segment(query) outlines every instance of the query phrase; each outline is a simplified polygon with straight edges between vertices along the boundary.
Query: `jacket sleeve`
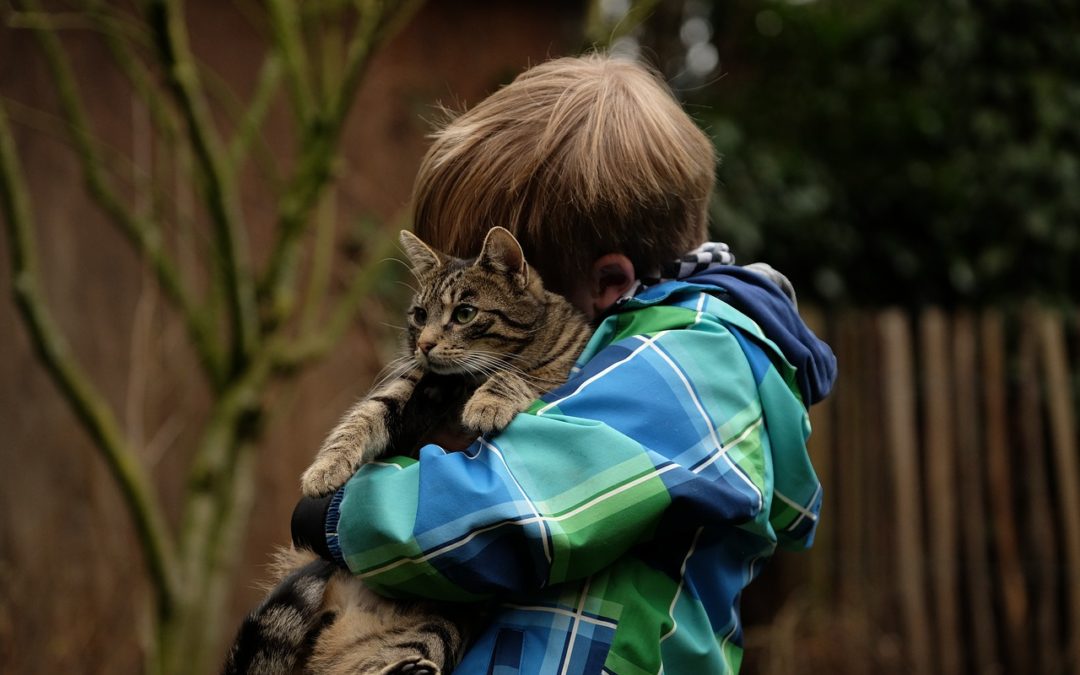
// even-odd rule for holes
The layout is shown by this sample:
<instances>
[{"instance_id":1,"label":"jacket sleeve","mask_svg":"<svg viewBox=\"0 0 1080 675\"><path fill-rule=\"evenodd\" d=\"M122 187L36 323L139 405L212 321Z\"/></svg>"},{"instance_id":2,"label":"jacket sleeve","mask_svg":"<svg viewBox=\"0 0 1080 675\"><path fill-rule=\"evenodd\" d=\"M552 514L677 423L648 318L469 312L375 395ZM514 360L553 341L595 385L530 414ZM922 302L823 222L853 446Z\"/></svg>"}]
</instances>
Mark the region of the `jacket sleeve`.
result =
<instances>
[{"instance_id":1,"label":"jacket sleeve","mask_svg":"<svg viewBox=\"0 0 1080 675\"><path fill-rule=\"evenodd\" d=\"M753 373L735 336L719 323L698 328L627 337L599 351L571 380L518 416L504 431L456 453L429 444L416 460L396 458L363 467L333 499L326 520L327 539L334 556L369 585L386 594L460 601L525 592L592 574L668 525L767 523L768 482L771 470L760 400Z\"/></svg>"}]
</instances>

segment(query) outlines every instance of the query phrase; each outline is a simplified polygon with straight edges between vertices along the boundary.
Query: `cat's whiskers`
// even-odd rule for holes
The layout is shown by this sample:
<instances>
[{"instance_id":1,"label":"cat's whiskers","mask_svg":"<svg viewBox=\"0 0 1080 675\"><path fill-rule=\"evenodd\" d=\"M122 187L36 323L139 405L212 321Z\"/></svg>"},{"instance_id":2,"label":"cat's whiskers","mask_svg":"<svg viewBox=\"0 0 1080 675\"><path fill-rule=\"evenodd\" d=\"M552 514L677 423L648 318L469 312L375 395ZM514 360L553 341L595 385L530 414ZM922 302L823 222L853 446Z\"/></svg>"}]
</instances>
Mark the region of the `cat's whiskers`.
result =
<instances>
[{"instance_id":1,"label":"cat's whiskers","mask_svg":"<svg viewBox=\"0 0 1080 675\"><path fill-rule=\"evenodd\" d=\"M488 378L494 372L483 364L471 359L468 352L463 350L444 357L445 364L454 367L458 373L464 374L481 375Z\"/></svg>"},{"instance_id":2,"label":"cat's whiskers","mask_svg":"<svg viewBox=\"0 0 1080 675\"><path fill-rule=\"evenodd\" d=\"M483 364L495 370L507 370L519 373L523 373L524 371L496 355L479 352L469 352L467 358L471 361L479 364Z\"/></svg>"},{"instance_id":3,"label":"cat's whiskers","mask_svg":"<svg viewBox=\"0 0 1080 675\"><path fill-rule=\"evenodd\" d=\"M388 362L376 376L372 389L377 388L386 382L399 377L415 365L415 358L410 354L394 358Z\"/></svg>"},{"instance_id":4,"label":"cat's whiskers","mask_svg":"<svg viewBox=\"0 0 1080 675\"><path fill-rule=\"evenodd\" d=\"M492 357L481 354L471 353L466 353L462 361L463 364L480 369L484 369L487 373L492 374L501 370L510 370L509 364L506 364Z\"/></svg>"},{"instance_id":5,"label":"cat's whiskers","mask_svg":"<svg viewBox=\"0 0 1080 675\"><path fill-rule=\"evenodd\" d=\"M498 355L477 350L473 350L469 355L474 363L485 366L493 370L492 374L499 371L508 371L513 373L522 379L532 383L560 384L563 380L556 380L548 378L543 378L527 372L514 364L505 362L502 357L509 356L516 356L503 354Z\"/></svg>"},{"instance_id":6,"label":"cat's whiskers","mask_svg":"<svg viewBox=\"0 0 1080 675\"><path fill-rule=\"evenodd\" d=\"M502 359L523 361L527 361L528 359L522 355L505 352L497 352L478 349L471 349L468 351L472 354L478 354Z\"/></svg>"}]
</instances>

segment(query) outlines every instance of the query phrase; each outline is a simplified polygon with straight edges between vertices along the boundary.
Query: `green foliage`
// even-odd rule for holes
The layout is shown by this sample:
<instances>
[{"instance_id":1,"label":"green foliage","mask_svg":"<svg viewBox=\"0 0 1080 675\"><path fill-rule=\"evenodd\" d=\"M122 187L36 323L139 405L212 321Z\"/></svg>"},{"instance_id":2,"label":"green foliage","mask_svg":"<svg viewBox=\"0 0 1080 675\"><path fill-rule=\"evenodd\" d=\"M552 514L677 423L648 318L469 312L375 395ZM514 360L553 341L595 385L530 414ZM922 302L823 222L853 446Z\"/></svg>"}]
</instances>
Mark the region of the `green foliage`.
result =
<instances>
[{"instance_id":1,"label":"green foliage","mask_svg":"<svg viewBox=\"0 0 1080 675\"><path fill-rule=\"evenodd\" d=\"M1036 294L1055 300L1076 295L1075 267L1080 257L1080 4L1010 0L925 2L888 0L871 3L829 0L801 4L748 1L715 3L710 14L725 76L686 93L688 107L710 131L723 158L712 216L716 235L732 243L742 262L765 259L790 275L803 297L823 302L886 303L990 303Z\"/></svg>"}]
</instances>

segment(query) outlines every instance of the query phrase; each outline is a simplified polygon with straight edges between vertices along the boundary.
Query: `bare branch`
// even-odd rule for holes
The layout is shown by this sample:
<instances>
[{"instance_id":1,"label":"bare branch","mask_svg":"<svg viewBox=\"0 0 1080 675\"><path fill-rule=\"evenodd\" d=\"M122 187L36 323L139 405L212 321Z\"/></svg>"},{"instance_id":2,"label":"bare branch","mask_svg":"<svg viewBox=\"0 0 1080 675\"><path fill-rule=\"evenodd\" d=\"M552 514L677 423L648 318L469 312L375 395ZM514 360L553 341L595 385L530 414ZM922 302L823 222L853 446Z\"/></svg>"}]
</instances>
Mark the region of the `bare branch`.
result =
<instances>
[{"instance_id":1,"label":"bare branch","mask_svg":"<svg viewBox=\"0 0 1080 675\"><path fill-rule=\"evenodd\" d=\"M30 11L21 11L8 6L3 13L4 21L8 27L18 29L45 27L52 31L81 30L101 30L102 24L94 18L80 12L47 12L35 7ZM110 16L110 29L132 41L148 46L150 45L149 35L143 26L116 13L105 10Z\"/></svg>"},{"instance_id":2,"label":"bare branch","mask_svg":"<svg viewBox=\"0 0 1080 675\"><path fill-rule=\"evenodd\" d=\"M163 132L170 141L174 141L178 135L178 123L172 111L168 108L151 83L151 77L143 63L136 57L131 47L132 42L147 47L153 46L149 34L145 27L120 14L99 0L83 0L84 12L74 13L32 11L28 12L12 10L5 13L5 21L9 27L16 28L57 31L70 29L96 31L102 35L121 72L125 75L140 98L147 106L159 130Z\"/></svg>"},{"instance_id":3,"label":"bare branch","mask_svg":"<svg viewBox=\"0 0 1080 675\"><path fill-rule=\"evenodd\" d=\"M147 107L156 126L170 143L174 143L180 134L179 124L174 111L166 102L153 83L153 79L146 65L136 57L128 41L123 37L133 32L100 0L84 0L86 14L93 24L102 34L108 48L121 72L126 76L136 93Z\"/></svg>"},{"instance_id":4,"label":"bare branch","mask_svg":"<svg viewBox=\"0 0 1080 675\"><path fill-rule=\"evenodd\" d=\"M312 330L320 318L323 300L327 298L333 264L335 244L335 233L337 216L336 201L336 190L330 189L325 193L316 213L316 231L312 254L311 269L301 316L300 330L306 332Z\"/></svg>"},{"instance_id":5,"label":"bare branch","mask_svg":"<svg viewBox=\"0 0 1080 675\"><path fill-rule=\"evenodd\" d=\"M237 131L229 146L228 154L231 165L238 171L250 147L259 134L267 113L277 91L283 68L282 58L279 54L271 53L265 59L256 82L255 91L247 111L239 122Z\"/></svg>"},{"instance_id":6,"label":"bare branch","mask_svg":"<svg viewBox=\"0 0 1080 675\"><path fill-rule=\"evenodd\" d=\"M178 197L171 191L167 191L153 179L146 167L137 165L133 159L114 146L107 144L100 138L90 138L99 166L104 170L103 174L121 182L125 186L148 193L159 213L165 206L178 207ZM59 141L71 143L73 134L78 133L66 119L43 110L26 105L19 101L0 95L0 103L6 107L10 123L18 127L32 129ZM179 213L173 217L179 225L190 225L194 219L190 213ZM134 221L153 227L157 227L157 220L136 215ZM183 277L180 266L177 262L177 275Z\"/></svg>"},{"instance_id":7,"label":"bare branch","mask_svg":"<svg viewBox=\"0 0 1080 675\"><path fill-rule=\"evenodd\" d=\"M109 185L103 171L104 163L94 139L70 65L54 32L44 25L35 25L33 29L55 81L61 107L69 127L71 140L83 171L89 194L147 260L166 294L180 311L201 363L211 381L218 385L223 370L205 318L195 305L171 259L163 250L161 234L156 222L151 219L137 216L124 205ZM26 0L26 4L36 8L36 0Z\"/></svg>"},{"instance_id":8,"label":"bare branch","mask_svg":"<svg viewBox=\"0 0 1080 675\"><path fill-rule=\"evenodd\" d=\"M233 333L233 369L239 368L252 354L259 337L253 279L250 266L247 236L226 149L213 125L208 107L200 85L197 67L188 43L187 32L180 0L147 0L148 17L155 34L158 54L190 131L195 155L204 175L207 200L220 254L220 266L228 292L230 325Z\"/></svg>"},{"instance_id":9,"label":"bare branch","mask_svg":"<svg viewBox=\"0 0 1080 675\"><path fill-rule=\"evenodd\" d=\"M302 127L308 124L311 118L314 98L310 84L311 78L307 62L307 54L301 32L301 23L297 3L292 0L268 0L267 4L269 10L274 39L284 60L284 66L287 73L287 82L293 109L299 126Z\"/></svg>"},{"instance_id":10,"label":"bare branch","mask_svg":"<svg viewBox=\"0 0 1080 675\"><path fill-rule=\"evenodd\" d=\"M92 437L121 493L135 525L139 543L149 571L160 610L167 615L175 604L177 587L173 562L173 545L155 489L123 435L112 411L76 361L69 346L49 313L39 285L31 209L28 194L4 108L0 106L0 198L11 254L12 283L16 302L37 354L80 422Z\"/></svg>"},{"instance_id":11,"label":"bare branch","mask_svg":"<svg viewBox=\"0 0 1080 675\"><path fill-rule=\"evenodd\" d=\"M84 14L75 12L37 12L17 11L13 10L5 13L4 19L7 26L14 29L36 28L42 26L47 26L49 30L94 30L95 26Z\"/></svg>"},{"instance_id":12,"label":"bare branch","mask_svg":"<svg viewBox=\"0 0 1080 675\"><path fill-rule=\"evenodd\" d=\"M237 549L228 545L217 551L219 530L232 516L246 518L246 514L234 514L237 508L242 509L246 491L251 489L250 465L243 471L237 466L250 451L257 420L262 411L262 392L273 370L273 355L277 351L270 340L261 344L253 359L248 362L244 371L237 375L215 403L189 472L180 537L180 548L184 554L184 580L197 592L205 592L207 582L222 571L216 559Z\"/></svg>"},{"instance_id":13,"label":"bare branch","mask_svg":"<svg viewBox=\"0 0 1080 675\"><path fill-rule=\"evenodd\" d=\"M235 133L239 132L251 110L252 105L258 105L258 101L253 99L250 103L242 101L236 90L208 62L195 58L199 76L205 87L207 101L219 108ZM281 182L274 151L261 133L256 133L251 136L251 150L258 160L258 168L271 183L271 190L276 191ZM264 60L257 79L273 74L272 91L265 92L266 96L272 97L276 93L277 81L281 77L279 72L271 73L266 70L267 62L275 54L270 54ZM225 155L230 161L232 176L239 176L240 169L231 163L231 155L226 149ZM273 68L280 70L280 64L273 64ZM260 92L256 90L254 96L261 96ZM256 88L263 85L257 81ZM256 127L255 131L262 130Z\"/></svg>"},{"instance_id":14,"label":"bare branch","mask_svg":"<svg viewBox=\"0 0 1080 675\"><path fill-rule=\"evenodd\" d=\"M393 255L397 250L396 246L398 227L392 227L381 232L370 253L366 263L358 267L345 294L339 300L320 330L309 332L294 342L283 346L275 355L275 365L278 369L289 372L326 355L344 336L356 314L362 301L369 296L370 291L384 271L378 263ZM400 218L393 221L400 222L404 219Z\"/></svg>"},{"instance_id":15,"label":"bare branch","mask_svg":"<svg viewBox=\"0 0 1080 675\"><path fill-rule=\"evenodd\" d=\"M262 294L269 299L269 314L272 326L281 323L291 314L295 300L295 278L300 237L309 223L311 212L331 177L333 163L337 157L337 145L360 82L374 51L409 21L422 4L424 0L405 0L388 10L383 4L372 1L361 3L370 9L360 16L358 29L348 45L345 69L341 85L326 104L318 119L308 126L301 141L301 155L295 176L279 203L278 237L260 287Z\"/></svg>"}]
</instances>

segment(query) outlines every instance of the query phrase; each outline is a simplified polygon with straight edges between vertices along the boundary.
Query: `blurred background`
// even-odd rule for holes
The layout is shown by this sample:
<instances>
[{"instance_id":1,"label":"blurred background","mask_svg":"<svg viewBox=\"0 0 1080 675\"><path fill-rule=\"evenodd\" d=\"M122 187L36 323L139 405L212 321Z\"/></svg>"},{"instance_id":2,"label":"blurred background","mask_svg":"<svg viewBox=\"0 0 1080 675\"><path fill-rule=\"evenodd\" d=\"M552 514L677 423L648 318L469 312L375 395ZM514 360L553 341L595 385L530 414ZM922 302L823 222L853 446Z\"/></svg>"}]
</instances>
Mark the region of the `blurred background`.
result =
<instances>
[{"instance_id":1,"label":"blurred background","mask_svg":"<svg viewBox=\"0 0 1080 675\"><path fill-rule=\"evenodd\" d=\"M747 673L1080 673L1080 455L1077 423L1080 364L1080 3L1060 1L648 0L555 1L203 0L3 0L0 33L0 294L0 673L213 673L244 611L258 601L271 550L286 541L299 475L333 422L393 353L405 292L401 267L390 262L396 230L407 226L411 180L442 105L458 110L478 101L532 63L598 46L655 65L722 155L711 214L713 236L730 244L742 263L765 259L793 279L804 316L838 353L841 376L833 397L813 410L812 454L827 493L816 545L809 553L780 553L744 597Z\"/></svg>"}]
</instances>

